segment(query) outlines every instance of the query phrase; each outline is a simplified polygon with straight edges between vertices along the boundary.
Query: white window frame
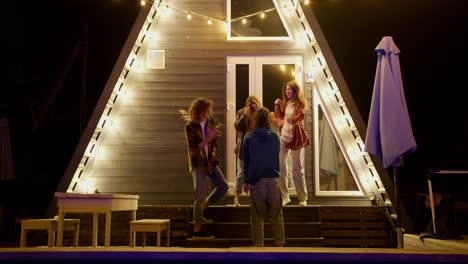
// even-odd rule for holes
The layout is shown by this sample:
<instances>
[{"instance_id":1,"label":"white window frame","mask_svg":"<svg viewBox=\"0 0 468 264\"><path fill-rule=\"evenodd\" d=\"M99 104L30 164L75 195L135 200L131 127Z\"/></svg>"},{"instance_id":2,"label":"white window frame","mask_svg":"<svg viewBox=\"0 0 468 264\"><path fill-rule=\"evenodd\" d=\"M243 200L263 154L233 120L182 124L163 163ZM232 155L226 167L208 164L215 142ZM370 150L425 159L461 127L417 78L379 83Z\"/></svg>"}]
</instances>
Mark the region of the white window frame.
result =
<instances>
[{"instance_id":1,"label":"white window frame","mask_svg":"<svg viewBox=\"0 0 468 264\"><path fill-rule=\"evenodd\" d=\"M249 95L256 95L262 102L263 94L263 89L262 85L263 81L262 70L262 65L267 64L271 65L272 64L295 64L295 79L303 88L304 80L304 60L302 55L279 55L277 56L227 56L227 74L226 78L227 82L226 97L226 154L225 152L226 168L225 174L230 187L230 193L234 193L234 186L236 178L236 159L234 155L236 133L233 125L236 118L236 64L249 64Z\"/></svg>"},{"instance_id":2,"label":"white window frame","mask_svg":"<svg viewBox=\"0 0 468 264\"><path fill-rule=\"evenodd\" d=\"M343 143L337 135L337 130L333 122L330 122L331 118L330 114L327 110L319 93L318 89L314 85L313 92L313 119L314 127L313 125L314 143L314 175L315 173L314 180L315 192L316 196L342 196L363 197L368 196L364 193L362 183L358 177L355 169L345 149ZM353 178L357 185L359 190L355 191L324 191L320 190L320 153L319 136L318 113L318 107L320 103L323 113L333 132L333 134L342 152L345 159L347 165L351 172Z\"/></svg>"},{"instance_id":3,"label":"white window frame","mask_svg":"<svg viewBox=\"0 0 468 264\"><path fill-rule=\"evenodd\" d=\"M282 9L278 3L277 0L271 0L274 4L279 15L283 25L288 35L289 36L277 37L239 37L231 36L231 0L226 0L227 13L226 16L227 17L226 28L227 40L230 41L288 41L295 40L293 37L292 31L291 31L288 23L283 14Z\"/></svg>"}]
</instances>

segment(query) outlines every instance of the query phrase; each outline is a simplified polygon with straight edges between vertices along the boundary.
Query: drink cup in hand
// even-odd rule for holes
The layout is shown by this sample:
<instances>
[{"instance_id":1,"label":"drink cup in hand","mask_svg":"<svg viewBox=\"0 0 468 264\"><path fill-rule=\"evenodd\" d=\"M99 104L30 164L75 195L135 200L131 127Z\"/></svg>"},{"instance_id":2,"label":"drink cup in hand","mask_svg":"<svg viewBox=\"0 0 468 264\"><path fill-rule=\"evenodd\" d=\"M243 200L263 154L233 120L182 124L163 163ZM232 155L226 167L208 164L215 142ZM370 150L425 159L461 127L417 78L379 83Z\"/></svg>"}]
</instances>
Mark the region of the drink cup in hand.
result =
<instances>
[{"instance_id":1,"label":"drink cup in hand","mask_svg":"<svg viewBox=\"0 0 468 264\"><path fill-rule=\"evenodd\" d=\"M209 140L210 141L214 139L217 135L218 133L218 129L216 128L212 128L214 129L208 129L208 133L207 137Z\"/></svg>"}]
</instances>

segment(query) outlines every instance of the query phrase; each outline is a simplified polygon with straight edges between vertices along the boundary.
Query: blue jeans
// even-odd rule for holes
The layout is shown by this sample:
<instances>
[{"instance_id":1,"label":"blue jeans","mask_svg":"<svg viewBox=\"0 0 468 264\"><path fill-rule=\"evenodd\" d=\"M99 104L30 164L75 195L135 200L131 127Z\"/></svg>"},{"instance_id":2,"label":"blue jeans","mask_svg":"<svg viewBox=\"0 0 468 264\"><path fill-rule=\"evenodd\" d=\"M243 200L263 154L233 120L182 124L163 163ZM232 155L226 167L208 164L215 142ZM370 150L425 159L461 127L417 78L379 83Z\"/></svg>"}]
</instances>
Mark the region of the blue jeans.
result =
<instances>
[{"instance_id":1,"label":"blue jeans","mask_svg":"<svg viewBox=\"0 0 468 264\"><path fill-rule=\"evenodd\" d=\"M192 170L192 174L194 186L195 194L195 200L193 210L193 221L196 223L203 223L203 218L204 204L206 200L209 204L213 204L220 200L225 195L228 190L228 185L223 174L217 165L210 176L196 168ZM214 185L214 189L209 194L210 186L210 182Z\"/></svg>"},{"instance_id":2,"label":"blue jeans","mask_svg":"<svg viewBox=\"0 0 468 264\"><path fill-rule=\"evenodd\" d=\"M243 160L237 158L237 163L236 182L236 195L238 195L242 194L242 189L244 182L244 176L243 169L244 171L243 164Z\"/></svg>"},{"instance_id":3,"label":"blue jeans","mask_svg":"<svg viewBox=\"0 0 468 264\"><path fill-rule=\"evenodd\" d=\"M285 239L284 222L282 208L282 200L281 195L277 181L277 178L273 177L274 178L260 178L259 182L250 186L251 206L250 205L251 219L251 227L254 246L264 246L264 222L265 218L270 220L271 225L275 240L276 245L285 245Z\"/></svg>"}]
</instances>

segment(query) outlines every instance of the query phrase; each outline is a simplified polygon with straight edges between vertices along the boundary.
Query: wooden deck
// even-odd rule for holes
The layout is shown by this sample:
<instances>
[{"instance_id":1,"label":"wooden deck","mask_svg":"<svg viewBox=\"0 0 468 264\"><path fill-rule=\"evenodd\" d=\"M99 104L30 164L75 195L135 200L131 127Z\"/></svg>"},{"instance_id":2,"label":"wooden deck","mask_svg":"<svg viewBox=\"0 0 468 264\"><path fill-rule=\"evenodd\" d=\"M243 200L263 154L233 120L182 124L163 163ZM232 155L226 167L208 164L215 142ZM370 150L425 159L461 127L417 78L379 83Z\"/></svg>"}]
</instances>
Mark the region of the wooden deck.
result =
<instances>
[{"instance_id":1,"label":"wooden deck","mask_svg":"<svg viewBox=\"0 0 468 264\"><path fill-rule=\"evenodd\" d=\"M312 206L300 207L296 205L286 205L283 210L284 215L286 242L286 247L355 247L378 248L390 248L396 246L393 232L382 208L376 207L354 206ZM216 240L204 241L195 241L190 239L192 227L189 223L192 218L192 206L188 205L150 205L140 206L137 212L137 219L171 219L171 247L220 248L243 247L252 245L250 230L250 217L249 206L245 205L238 207L219 205L209 207L205 213L206 217L213 219L215 223L205 225L205 229L216 237ZM126 246L129 242L129 224L130 218L129 213L113 212L111 228L111 246ZM92 234L92 216L85 214L71 213L66 216L81 219L80 246L90 246ZM28 246L39 246L46 245L46 234L32 234L28 241ZM269 224L265 224L265 231L266 246L272 245L272 235ZM64 246L71 246L73 237L69 234L65 234L64 241ZM155 245L155 234L148 234L148 246ZM102 231L98 235L98 243L102 243L105 238ZM98 224L101 231L104 226L104 218L100 217ZM140 234L137 234L137 241L141 241Z\"/></svg>"},{"instance_id":2,"label":"wooden deck","mask_svg":"<svg viewBox=\"0 0 468 264\"><path fill-rule=\"evenodd\" d=\"M245 264L256 263L289 263L293 260L295 264L318 263L374 263L383 262L387 264L396 263L468 263L468 252L423 251L417 250L395 249L331 248L289 248L267 247L263 248L247 247L215 249L199 248L181 248L177 247L165 248L132 248L126 247L92 248L88 247L74 248L66 248L32 248L24 249L14 248L0 249L0 261L8 261L8 263L85 263L151 263L191 263L195 261L209 264L222 263L241 263Z\"/></svg>"},{"instance_id":3,"label":"wooden deck","mask_svg":"<svg viewBox=\"0 0 468 264\"><path fill-rule=\"evenodd\" d=\"M419 250L430 251L437 250L459 252L463 252L468 253L468 235L463 236L464 240L447 240L428 238L420 239L418 235L412 234L404 234L404 248L410 250Z\"/></svg>"}]
</instances>

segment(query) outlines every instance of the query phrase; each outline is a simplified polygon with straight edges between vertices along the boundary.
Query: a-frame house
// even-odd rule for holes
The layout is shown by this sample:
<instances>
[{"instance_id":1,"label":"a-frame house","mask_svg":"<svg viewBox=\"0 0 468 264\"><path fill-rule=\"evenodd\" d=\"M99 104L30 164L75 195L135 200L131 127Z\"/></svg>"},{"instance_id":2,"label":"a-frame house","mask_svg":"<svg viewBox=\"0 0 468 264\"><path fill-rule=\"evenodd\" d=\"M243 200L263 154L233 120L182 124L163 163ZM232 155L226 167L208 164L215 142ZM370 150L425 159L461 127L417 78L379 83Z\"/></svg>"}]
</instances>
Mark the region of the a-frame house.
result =
<instances>
[{"instance_id":1,"label":"a-frame house","mask_svg":"<svg viewBox=\"0 0 468 264\"><path fill-rule=\"evenodd\" d=\"M193 201L193 182L187 170L187 157L182 119L178 110L187 108L191 100L200 96L214 99L215 117L224 124L218 154L232 193L236 164L233 152L235 132L233 126L236 110L243 106L247 94L259 96L266 107L273 108L272 101L281 94L281 80L295 79L303 86L310 108L306 116L306 128L312 140L312 145L306 149L306 179L309 192L309 205L337 205L383 207L390 224L397 217L390 198L393 197L393 185L385 170L364 151L365 124L360 115L337 64L308 1L286 0L261 1L260 8L249 12L241 10L231 0L157 0L143 6L123 48L57 190L61 192L94 192L139 194L141 205L191 205ZM265 17L277 17L264 26L259 21ZM275 31L269 32L267 27L280 27ZM226 198L225 203L232 203L232 199Z\"/></svg>"}]
</instances>

